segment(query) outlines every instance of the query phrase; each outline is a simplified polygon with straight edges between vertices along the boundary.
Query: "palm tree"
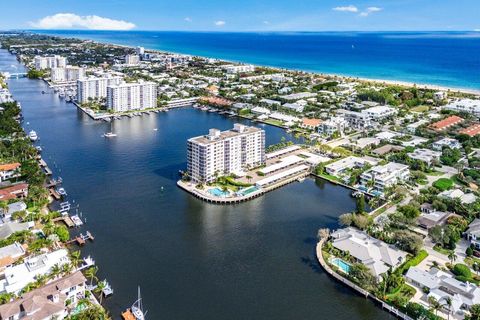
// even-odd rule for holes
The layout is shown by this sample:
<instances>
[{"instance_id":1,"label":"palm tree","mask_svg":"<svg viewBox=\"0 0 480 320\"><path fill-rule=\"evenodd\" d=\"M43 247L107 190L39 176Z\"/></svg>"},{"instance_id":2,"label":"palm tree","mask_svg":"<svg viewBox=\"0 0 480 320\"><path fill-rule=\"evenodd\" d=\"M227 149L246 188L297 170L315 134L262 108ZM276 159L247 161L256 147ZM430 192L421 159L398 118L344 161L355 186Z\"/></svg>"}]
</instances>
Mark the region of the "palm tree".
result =
<instances>
[{"instance_id":1,"label":"palm tree","mask_svg":"<svg viewBox=\"0 0 480 320\"><path fill-rule=\"evenodd\" d=\"M99 303L102 304L103 294L103 288L104 290L106 286L105 281L100 281L99 283L98 281L96 288L95 287L94 292L98 294L100 299Z\"/></svg>"},{"instance_id":2,"label":"palm tree","mask_svg":"<svg viewBox=\"0 0 480 320\"><path fill-rule=\"evenodd\" d=\"M73 265L68 263L62 265L62 272L65 276L66 275L71 273L73 269Z\"/></svg>"},{"instance_id":3,"label":"palm tree","mask_svg":"<svg viewBox=\"0 0 480 320\"><path fill-rule=\"evenodd\" d=\"M446 297L445 299L445 303L444 305L448 306L448 311L447 320L449 320L450 315L451 311L452 301L451 297Z\"/></svg>"},{"instance_id":4,"label":"palm tree","mask_svg":"<svg viewBox=\"0 0 480 320\"><path fill-rule=\"evenodd\" d=\"M448 255L448 258L450 261L452 265L456 260L457 258L457 256L454 251L451 251Z\"/></svg>"},{"instance_id":5,"label":"palm tree","mask_svg":"<svg viewBox=\"0 0 480 320\"><path fill-rule=\"evenodd\" d=\"M321 228L320 230L319 228L317 235L318 239L324 239L328 238L330 234L330 230L327 228Z\"/></svg>"},{"instance_id":6,"label":"palm tree","mask_svg":"<svg viewBox=\"0 0 480 320\"><path fill-rule=\"evenodd\" d=\"M432 311L437 315L438 309L439 311L442 307L442 304L435 298L433 296L429 296L431 297L428 297L428 303L430 304L431 310Z\"/></svg>"},{"instance_id":7,"label":"palm tree","mask_svg":"<svg viewBox=\"0 0 480 320\"><path fill-rule=\"evenodd\" d=\"M92 266L94 267L91 267L85 271L85 276L90 279L90 286L92 285L93 281L94 280L98 281L96 274L98 271L98 267L96 266Z\"/></svg>"},{"instance_id":8,"label":"palm tree","mask_svg":"<svg viewBox=\"0 0 480 320\"><path fill-rule=\"evenodd\" d=\"M79 250L71 252L70 257L73 268L77 268L80 261L80 256L81 254Z\"/></svg>"},{"instance_id":9,"label":"palm tree","mask_svg":"<svg viewBox=\"0 0 480 320\"><path fill-rule=\"evenodd\" d=\"M52 266L50 276L51 276L53 280L54 279L61 274L62 270L61 266L58 263Z\"/></svg>"}]
</instances>

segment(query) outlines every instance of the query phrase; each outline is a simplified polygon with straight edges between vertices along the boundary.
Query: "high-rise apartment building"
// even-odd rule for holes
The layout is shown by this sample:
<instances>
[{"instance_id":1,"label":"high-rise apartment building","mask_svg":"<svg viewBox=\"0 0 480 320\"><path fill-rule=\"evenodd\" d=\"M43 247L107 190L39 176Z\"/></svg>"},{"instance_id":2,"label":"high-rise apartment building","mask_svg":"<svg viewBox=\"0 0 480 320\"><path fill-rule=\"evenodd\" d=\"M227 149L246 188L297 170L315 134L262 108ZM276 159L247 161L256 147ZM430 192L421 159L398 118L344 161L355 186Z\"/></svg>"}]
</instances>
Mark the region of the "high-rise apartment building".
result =
<instances>
[{"instance_id":1,"label":"high-rise apartment building","mask_svg":"<svg viewBox=\"0 0 480 320\"><path fill-rule=\"evenodd\" d=\"M107 88L107 107L115 112L121 112L133 110L141 110L156 107L157 97L157 85L153 82L139 82L135 83L123 83L116 85L109 85Z\"/></svg>"}]
</instances>

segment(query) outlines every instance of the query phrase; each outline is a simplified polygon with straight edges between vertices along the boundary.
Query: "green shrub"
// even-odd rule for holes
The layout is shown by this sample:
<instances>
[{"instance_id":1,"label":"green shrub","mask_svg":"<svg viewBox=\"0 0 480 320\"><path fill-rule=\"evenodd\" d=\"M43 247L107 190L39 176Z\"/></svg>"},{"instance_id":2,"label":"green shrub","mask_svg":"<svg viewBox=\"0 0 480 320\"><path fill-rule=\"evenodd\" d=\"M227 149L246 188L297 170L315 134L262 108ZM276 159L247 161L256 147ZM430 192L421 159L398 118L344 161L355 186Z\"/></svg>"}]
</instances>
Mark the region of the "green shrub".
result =
<instances>
[{"instance_id":1,"label":"green shrub","mask_svg":"<svg viewBox=\"0 0 480 320\"><path fill-rule=\"evenodd\" d=\"M469 258L470 257L473 255L473 249L470 247L469 246L466 250L466 254Z\"/></svg>"},{"instance_id":2,"label":"green shrub","mask_svg":"<svg viewBox=\"0 0 480 320\"><path fill-rule=\"evenodd\" d=\"M408 260L397 269L397 273L398 272L402 274L406 273L409 268L413 266L415 266L421 263L428 255L427 251L423 250L420 250L417 255L412 258Z\"/></svg>"},{"instance_id":3,"label":"green shrub","mask_svg":"<svg viewBox=\"0 0 480 320\"><path fill-rule=\"evenodd\" d=\"M469 267L467 265L458 263L460 264L458 264L455 265L452 271L455 275L467 278L467 279L471 278L471 271Z\"/></svg>"}]
</instances>

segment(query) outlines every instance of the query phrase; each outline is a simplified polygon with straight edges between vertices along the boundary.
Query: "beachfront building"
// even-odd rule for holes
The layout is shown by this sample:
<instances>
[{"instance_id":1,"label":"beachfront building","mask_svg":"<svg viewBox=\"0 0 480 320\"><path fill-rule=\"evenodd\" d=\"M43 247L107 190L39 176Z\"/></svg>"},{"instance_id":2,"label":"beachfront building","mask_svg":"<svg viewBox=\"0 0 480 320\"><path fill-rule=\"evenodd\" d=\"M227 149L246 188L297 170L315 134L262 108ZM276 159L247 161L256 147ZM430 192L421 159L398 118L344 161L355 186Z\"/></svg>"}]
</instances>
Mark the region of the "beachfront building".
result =
<instances>
[{"instance_id":1,"label":"beachfront building","mask_svg":"<svg viewBox=\"0 0 480 320\"><path fill-rule=\"evenodd\" d=\"M138 65L140 62L140 56L138 55L126 55L125 58L125 63L128 65Z\"/></svg>"},{"instance_id":2,"label":"beachfront building","mask_svg":"<svg viewBox=\"0 0 480 320\"><path fill-rule=\"evenodd\" d=\"M74 309L78 302L85 297L86 279L80 271L54 281L39 288L23 294L17 299L4 304L0 306L0 319L11 320L34 320L63 319L69 315L69 310Z\"/></svg>"},{"instance_id":3,"label":"beachfront building","mask_svg":"<svg viewBox=\"0 0 480 320\"><path fill-rule=\"evenodd\" d=\"M122 112L134 110L140 110L154 108L157 106L157 92L156 83L152 82L138 82L136 83L123 83L115 85L111 85L107 86L107 108L116 112Z\"/></svg>"},{"instance_id":4,"label":"beachfront building","mask_svg":"<svg viewBox=\"0 0 480 320\"><path fill-rule=\"evenodd\" d=\"M373 275L379 278L391 268L394 269L401 265L406 259L407 253L398 249L393 246L372 237L371 237L363 231L351 227L340 229L331 234L333 247L344 252L349 252L351 256L355 258L360 263L369 268Z\"/></svg>"},{"instance_id":5,"label":"beachfront building","mask_svg":"<svg viewBox=\"0 0 480 320\"><path fill-rule=\"evenodd\" d=\"M332 136L335 132L339 132L337 133L342 134L348 126L348 122L342 117L331 117L330 119L321 123L318 128L318 133L328 136Z\"/></svg>"},{"instance_id":6,"label":"beachfront building","mask_svg":"<svg viewBox=\"0 0 480 320\"><path fill-rule=\"evenodd\" d=\"M254 72L255 70L255 66L251 65L245 65L241 64L243 65L227 65L223 66L224 70L229 74L243 73L247 73Z\"/></svg>"},{"instance_id":7,"label":"beachfront building","mask_svg":"<svg viewBox=\"0 0 480 320\"><path fill-rule=\"evenodd\" d=\"M404 181L408 179L410 174L408 165L392 162L390 162L385 165L378 165L373 167L365 172L361 174L360 179L362 185L366 186L370 184L372 185L373 189L379 192L384 192L385 188L392 186L400 182Z\"/></svg>"},{"instance_id":8,"label":"beachfront building","mask_svg":"<svg viewBox=\"0 0 480 320\"><path fill-rule=\"evenodd\" d=\"M64 67L57 67L51 68L50 76L53 83L74 82L85 77L85 69L81 67L73 66L68 66Z\"/></svg>"},{"instance_id":9,"label":"beachfront building","mask_svg":"<svg viewBox=\"0 0 480 320\"><path fill-rule=\"evenodd\" d=\"M35 56L34 59L34 68L38 70L56 68L61 68L66 67L67 61L65 57L64 57L56 55L52 56Z\"/></svg>"},{"instance_id":10,"label":"beachfront building","mask_svg":"<svg viewBox=\"0 0 480 320\"><path fill-rule=\"evenodd\" d=\"M85 103L91 100L95 100L105 98L107 97L107 87L110 85L119 85L122 81L122 77L118 76L96 77L92 76L77 80L77 101L80 103Z\"/></svg>"},{"instance_id":11,"label":"beachfront building","mask_svg":"<svg viewBox=\"0 0 480 320\"><path fill-rule=\"evenodd\" d=\"M26 258L24 263L12 266L5 269L5 278L0 281L0 292L5 293L13 293L17 294L19 292L30 283L35 281L36 277L50 274L53 266L57 265L61 266L70 263L70 259L68 257L68 251L65 249L60 249L55 251L48 253Z\"/></svg>"},{"instance_id":12,"label":"beachfront building","mask_svg":"<svg viewBox=\"0 0 480 320\"><path fill-rule=\"evenodd\" d=\"M456 314L463 315L465 310L468 310L472 305L480 303L480 288L476 285L472 283L459 281L451 274L433 267L428 272L417 266L409 268L407 273L405 276L407 282L417 288L417 292L424 292L426 302L431 297L442 304L447 312L450 312L455 315ZM450 306L446 306L446 301L448 300L452 301Z\"/></svg>"},{"instance_id":13,"label":"beachfront building","mask_svg":"<svg viewBox=\"0 0 480 320\"><path fill-rule=\"evenodd\" d=\"M480 118L480 100L468 99L459 99L461 100L456 100L444 106L443 109L455 111L459 112L463 112L472 114Z\"/></svg>"},{"instance_id":14,"label":"beachfront building","mask_svg":"<svg viewBox=\"0 0 480 320\"><path fill-rule=\"evenodd\" d=\"M210 129L208 135L200 136L189 139L187 143L187 170L190 178L195 182L199 183L212 182L219 176L233 174L241 174L243 170L261 165L265 163L265 131L255 127L250 127L239 124L235 124L233 129L225 131L221 131L217 129Z\"/></svg>"}]
</instances>

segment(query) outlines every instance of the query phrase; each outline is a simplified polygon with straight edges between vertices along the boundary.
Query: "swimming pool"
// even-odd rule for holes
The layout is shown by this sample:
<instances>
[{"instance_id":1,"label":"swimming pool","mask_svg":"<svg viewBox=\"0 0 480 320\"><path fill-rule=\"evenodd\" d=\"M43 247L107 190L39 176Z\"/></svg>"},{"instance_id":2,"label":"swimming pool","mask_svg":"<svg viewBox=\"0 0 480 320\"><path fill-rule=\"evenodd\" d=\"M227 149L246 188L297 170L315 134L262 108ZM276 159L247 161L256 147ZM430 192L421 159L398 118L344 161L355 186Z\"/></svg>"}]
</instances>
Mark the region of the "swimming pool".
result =
<instances>
[{"instance_id":1,"label":"swimming pool","mask_svg":"<svg viewBox=\"0 0 480 320\"><path fill-rule=\"evenodd\" d=\"M343 272L347 274L349 273L351 265L349 264L343 260L339 258L334 258L330 260L331 264L335 265L337 267Z\"/></svg>"},{"instance_id":2,"label":"swimming pool","mask_svg":"<svg viewBox=\"0 0 480 320\"><path fill-rule=\"evenodd\" d=\"M251 193L259 190L259 188L255 186L251 187L249 187L238 192L239 195L243 196L247 195Z\"/></svg>"},{"instance_id":3,"label":"swimming pool","mask_svg":"<svg viewBox=\"0 0 480 320\"><path fill-rule=\"evenodd\" d=\"M212 188L214 189L209 189L208 192L209 193L214 196L219 197L225 197L229 195L229 192L227 191L223 191L219 188Z\"/></svg>"}]
</instances>

